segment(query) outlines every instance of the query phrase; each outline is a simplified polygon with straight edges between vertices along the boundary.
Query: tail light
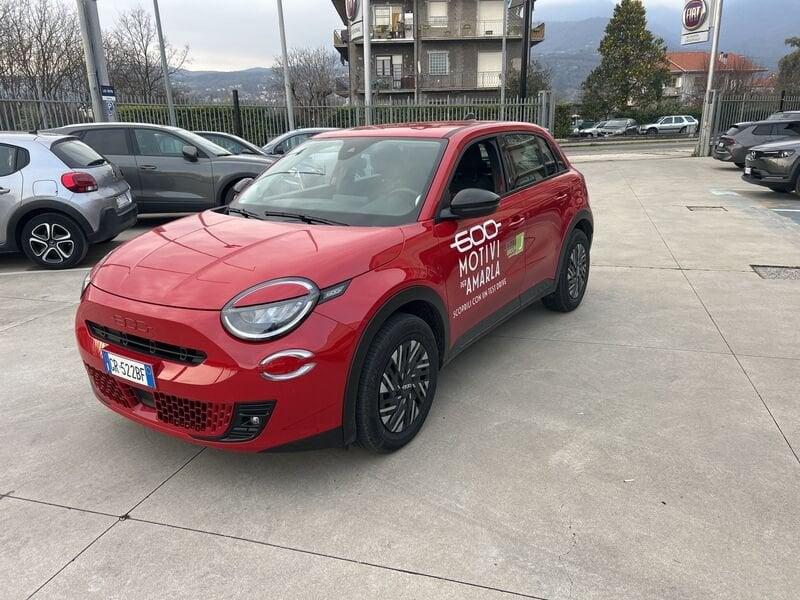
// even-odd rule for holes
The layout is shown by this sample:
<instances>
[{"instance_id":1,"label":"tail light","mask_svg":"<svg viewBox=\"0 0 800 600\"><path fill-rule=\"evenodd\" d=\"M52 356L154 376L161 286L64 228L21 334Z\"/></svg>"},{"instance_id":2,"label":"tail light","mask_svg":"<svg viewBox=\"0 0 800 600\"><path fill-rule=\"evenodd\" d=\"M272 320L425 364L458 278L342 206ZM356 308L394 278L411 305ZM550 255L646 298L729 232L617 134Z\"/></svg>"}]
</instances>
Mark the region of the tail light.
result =
<instances>
[{"instance_id":1,"label":"tail light","mask_svg":"<svg viewBox=\"0 0 800 600\"><path fill-rule=\"evenodd\" d=\"M88 173L80 172L66 172L61 177L61 183L69 190L75 193L84 193L96 191L98 190L98 185L94 177Z\"/></svg>"}]
</instances>

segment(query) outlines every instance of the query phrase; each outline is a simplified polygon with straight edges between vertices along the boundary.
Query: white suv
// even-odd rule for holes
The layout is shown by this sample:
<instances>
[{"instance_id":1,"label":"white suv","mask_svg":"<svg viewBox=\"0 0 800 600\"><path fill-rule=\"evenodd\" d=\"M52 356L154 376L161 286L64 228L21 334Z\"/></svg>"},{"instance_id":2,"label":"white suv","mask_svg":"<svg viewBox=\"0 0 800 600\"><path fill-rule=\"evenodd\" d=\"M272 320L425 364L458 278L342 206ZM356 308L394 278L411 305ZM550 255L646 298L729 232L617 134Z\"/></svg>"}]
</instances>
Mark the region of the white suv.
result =
<instances>
[{"instance_id":1,"label":"white suv","mask_svg":"<svg viewBox=\"0 0 800 600\"><path fill-rule=\"evenodd\" d=\"M640 126L640 133L648 135L671 134L684 134L691 135L696 133L698 128L699 122L694 117L685 115L681 116L669 116L661 117L653 123Z\"/></svg>"}]
</instances>

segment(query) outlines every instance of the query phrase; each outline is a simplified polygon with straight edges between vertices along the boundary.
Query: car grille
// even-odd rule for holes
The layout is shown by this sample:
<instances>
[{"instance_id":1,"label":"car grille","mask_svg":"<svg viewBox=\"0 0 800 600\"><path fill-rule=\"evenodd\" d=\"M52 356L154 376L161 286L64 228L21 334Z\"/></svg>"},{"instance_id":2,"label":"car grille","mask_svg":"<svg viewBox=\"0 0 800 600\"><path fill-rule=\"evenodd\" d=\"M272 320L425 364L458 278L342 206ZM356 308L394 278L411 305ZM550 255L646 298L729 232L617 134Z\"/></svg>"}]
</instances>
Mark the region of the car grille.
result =
<instances>
[{"instance_id":1,"label":"car grille","mask_svg":"<svg viewBox=\"0 0 800 600\"><path fill-rule=\"evenodd\" d=\"M86 365L89 376L100 396L108 404L113 404L130 411L142 404L154 410L159 421L190 433L196 433L206 437L221 437L227 431L234 413L235 405L226 403L211 403L187 399L155 391L151 392L132 387L106 373Z\"/></svg>"},{"instance_id":2,"label":"car grille","mask_svg":"<svg viewBox=\"0 0 800 600\"><path fill-rule=\"evenodd\" d=\"M176 362L192 365L199 365L205 361L207 355L201 351L147 339L116 330L87 321L86 325L93 338L147 355Z\"/></svg>"}]
</instances>

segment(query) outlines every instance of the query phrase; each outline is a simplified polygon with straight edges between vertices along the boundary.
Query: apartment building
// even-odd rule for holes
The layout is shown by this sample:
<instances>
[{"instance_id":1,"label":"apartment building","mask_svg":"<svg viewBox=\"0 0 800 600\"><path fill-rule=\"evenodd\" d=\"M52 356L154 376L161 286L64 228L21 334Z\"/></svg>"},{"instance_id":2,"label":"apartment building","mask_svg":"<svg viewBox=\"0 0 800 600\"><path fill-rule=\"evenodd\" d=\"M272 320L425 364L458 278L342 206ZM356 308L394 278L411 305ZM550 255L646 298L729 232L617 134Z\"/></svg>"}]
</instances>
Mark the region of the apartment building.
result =
<instances>
[{"instance_id":1,"label":"apartment building","mask_svg":"<svg viewBox=\"0 0 800 600\"><path fill-rule=\"evenodd\" d=\"M348 4L351 16L362 9L359 0L331 0L347 28L334 30L334 45L349 68L351 99L364 98L364 59L363 36L369 34L371 41L373 95L385 99L390 96L425 101L464 97L474 98L498 96L502 67L503 10L506 0L371 0L370 5L370 32L363 31L363 23L351 21L348 15ZM508 68L519 70L521 60L523 21L517 9L510 9L507 26ZM531 46L544 41L544 23L532 27Z\"/></svg>"}]
</instances>

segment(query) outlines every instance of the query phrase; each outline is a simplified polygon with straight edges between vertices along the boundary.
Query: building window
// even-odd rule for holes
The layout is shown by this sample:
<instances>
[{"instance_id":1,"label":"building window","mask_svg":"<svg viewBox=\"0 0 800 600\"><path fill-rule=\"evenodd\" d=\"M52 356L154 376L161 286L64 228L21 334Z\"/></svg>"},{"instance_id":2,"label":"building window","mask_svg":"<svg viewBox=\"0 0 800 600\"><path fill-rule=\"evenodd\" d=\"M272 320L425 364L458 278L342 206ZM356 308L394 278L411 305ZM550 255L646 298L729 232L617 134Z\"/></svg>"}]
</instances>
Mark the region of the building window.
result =
<instances>
[{"instance_id":1,"label":"building window","mask_svg":"<svg viewBox=\"0 0 800 600\"><path fill-rule=\"evenodd\" d=\"M389 6L374 6L374 20L373 25L376 27L384 27L389 28L391 25L391 18L392 8Z\"/></svg>"},{"instance_id":2,"label":"building window","mask_svg":"<svg viewBox=\"0 0 800 600\"><path fill-rule=\"evenodd\" d=\"M382 77L391 76L392 56L376 56L376 73L378 77Z\"/></svg>"},{"instance_id":3,"label":"building window","mask_svg":"<svg viewBox=\"0 0 800 600\"><path fill-rule=\"evenodd\" d=\"M448 23L448 1L435 0L437 1L428 1L428 24L432 27L447 27Z\"/></svg>"},{"instance_id":4,"label":"building window","mask_svg":"<svg viewBox=\"0 0 800 600\"><path fill-rule=\"evenodd\" d=\"M429 75L449 75L449 53L446 51L432 51L428 53L429 63Z\"/></svg>"}]
</instances>

